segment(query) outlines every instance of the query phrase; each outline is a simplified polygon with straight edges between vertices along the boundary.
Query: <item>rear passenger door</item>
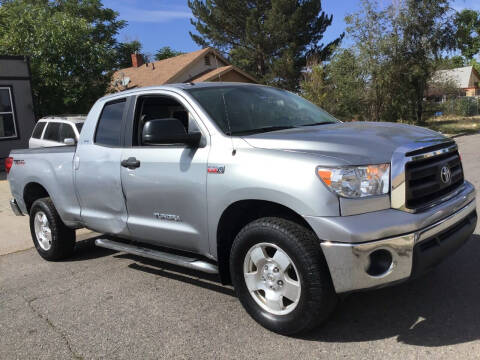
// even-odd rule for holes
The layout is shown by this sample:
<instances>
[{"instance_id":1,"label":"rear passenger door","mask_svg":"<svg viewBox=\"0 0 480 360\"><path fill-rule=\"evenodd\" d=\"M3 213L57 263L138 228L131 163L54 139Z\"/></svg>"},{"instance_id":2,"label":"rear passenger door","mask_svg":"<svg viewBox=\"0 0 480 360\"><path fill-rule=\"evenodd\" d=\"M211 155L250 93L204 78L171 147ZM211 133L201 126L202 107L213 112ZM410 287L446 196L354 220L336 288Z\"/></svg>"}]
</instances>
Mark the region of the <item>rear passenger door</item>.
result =
<instances>
[{"instance_id":1,"label":"rear passenger door","mask_svg":"<svg viewBox=\"0 0 480 360\"><path fill-rule=\"evenodd\" d=\"M74 161L76 189L81 208L81 216L85 226L98 232L116 235L128 235L127 223L127 212L120 179L120 166L123 142L123 131L127 98L122 98L103 104L99 113L97 122L91 121L88 128L83 128L81 140L77 146L77 150Z\"/></svg>"}]
</instances>

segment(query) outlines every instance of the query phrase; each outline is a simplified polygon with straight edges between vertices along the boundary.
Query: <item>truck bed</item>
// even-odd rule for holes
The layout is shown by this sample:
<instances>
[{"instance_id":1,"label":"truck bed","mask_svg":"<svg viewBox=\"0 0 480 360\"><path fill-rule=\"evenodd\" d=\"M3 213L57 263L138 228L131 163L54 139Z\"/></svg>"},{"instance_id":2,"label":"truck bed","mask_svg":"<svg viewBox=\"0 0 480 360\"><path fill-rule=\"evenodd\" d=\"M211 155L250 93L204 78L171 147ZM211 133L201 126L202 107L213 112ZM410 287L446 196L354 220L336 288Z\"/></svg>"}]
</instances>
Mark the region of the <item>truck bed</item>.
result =
<instances>
[{"instance_id":1,"label":"truck bed","mask_svg":"<svg viewBox=\"0 0 480 360\"><path fill-rule=\"evenodd\" d=\"M20 149L12 150L10 154L14 162L12 167L8 176L12 193L23 213L28 215L30 205L27 194L30 191L44 191L52 198L63 221L68 225L76 228L80 222L80 209L74 186L74 180L73 161L76 150L76 146L60 146L58 147L53 147L26 149Z\"/></svg>"},{"instance_id":2,"label":"truck bed","mask_svg":"<svg viewBox=\"0 0 480 360\"><path fill-rule=\"evenodd\" d=\"M35 154L56 153L75 153L76 149L76 145L71 145L73 146L68 146L48 147L44 147L28 149L15 149L10 152L10 156L15 158L14 154L15 155L22 154Z\"/></svg>"}]
</instances>

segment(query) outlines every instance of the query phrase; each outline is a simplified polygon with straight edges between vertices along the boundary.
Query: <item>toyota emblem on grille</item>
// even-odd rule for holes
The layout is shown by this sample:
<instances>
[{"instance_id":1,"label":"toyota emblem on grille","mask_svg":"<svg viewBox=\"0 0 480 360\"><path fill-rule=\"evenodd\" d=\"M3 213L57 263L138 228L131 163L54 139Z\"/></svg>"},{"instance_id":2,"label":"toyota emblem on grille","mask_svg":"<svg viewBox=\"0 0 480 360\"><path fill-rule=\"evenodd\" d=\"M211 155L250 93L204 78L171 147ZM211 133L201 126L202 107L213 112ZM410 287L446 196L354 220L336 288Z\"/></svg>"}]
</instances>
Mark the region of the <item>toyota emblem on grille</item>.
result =
<instances>
[{"instance_id":1,"label":"toyota emblem on grille","mask_svg":"<svg viewBox=\"0 0 480 360\"><path fill-rule=\"evenodd\" d=\"M441 168L440 175L442 182L446 184L450 182L451 178L451 172L448 166L444 166Z\"/></svg>"}]
</instances>

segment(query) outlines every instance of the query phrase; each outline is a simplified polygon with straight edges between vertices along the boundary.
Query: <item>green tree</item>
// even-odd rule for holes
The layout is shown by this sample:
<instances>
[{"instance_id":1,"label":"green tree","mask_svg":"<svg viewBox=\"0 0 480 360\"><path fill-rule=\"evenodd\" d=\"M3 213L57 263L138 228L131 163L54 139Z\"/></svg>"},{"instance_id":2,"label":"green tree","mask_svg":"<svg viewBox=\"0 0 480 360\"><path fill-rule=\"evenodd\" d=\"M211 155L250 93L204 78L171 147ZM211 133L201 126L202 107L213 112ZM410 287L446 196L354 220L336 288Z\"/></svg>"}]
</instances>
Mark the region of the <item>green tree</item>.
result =
<instances>
[{"instance_id":1,"label":"green tree","mask_svg":"<svg viewBox=\"0 0 480 360\"><path fill-rule=\"evenodd\" d=\"M116 69L122 69L127 68L132 66L132 62L131 57L132 54L137 53L141 54L145 57L142 53L142 44L137 39L132 41L128 41L120 43L116 46Z\"/></svg>"},{"instance_id":2,"label":"green tree","mask_svg":"<svg viewBox=\"0 0 480 360\"><path fill-rule=\"evenodd\" d=\"M457 68L467 66L465 60L462 56L456 55L455 56L449 57L441 57L437 59L436 58L435 67L438 70L445 70Z\"/></svg>"},{"instance_id":3,"label":"green tree","mask_svg":"<svg viewBox=\"0 0 480 360\"><path fill-rule=\"evenodd\" d=\"M390 81L391 69L387 69L388 63L388 53L394 51L398 51L395 47L391 48L392 44L392 39L398 38L398 29L391 24L391 28L390 33L388 21L389 17L388 9L377 9L376 2L364 0L360 11L345 18L347 25L347 33L354 42L352 50L355 54L362 73L364 73L368 79L368 83L364 90L365 117L370 120L375 121L382 121L388 101L388 89ZM386 36L389 32L390 36Z\"/></svg>"},{"instance_id":4,"label":"green tree","mask_svg":"<svg viewBox=\"0 0 480 360\"><path fill-rule=\"evenodd\" d=\"M474 67L476 71L480 73L480 62L475 59L471 59L473 60L470 60L468 64L469 66L473 66Z\"/></svg>"},{"instance_id":5,"label":"green tree","mask_svg":"<svg viewBox=\"0 0 480 360\"><path fill-rule=\"evenodd\" d=\"M448 0L408 0L392 2L389 6L379 6L376 0L364 0L360 11L347 17L347 34L354 43L348 52L337 51L329 64L325 68L327 72L324 77L334 85L327 88L331 91L330 97L336 100L333 113L343 118L356 117L379 121L401 121L421 123L424 110L424 98L431 78L444 51L453 49L455 44L452 14L448 5ZM357 102L361 107L353 107Z\"/></svg>"},{"instance_id":6,"label":"green tree","mask_svg":"<svg viewBox=\"0 0 480 360\"><path fill-rule=\"evenodd\" d=\"M212 46L229 55L234 64L249 72L262 82L294 90L298 88L302 68L306 65L306 58L314 54L319 61L325 61L331 54L333 46L340 42L343 34L335 40L325 45L321 42L325 31L332 24L332 17L322 12L321 1L317 0L258 0L254 1L232 0L189 0L188 4L195 18L190 20L198 33L190 33L193 40L201 46Z\"/></svg>"},{"instance_id":7,"label":"green tree","mask_svg":"<svg viewBox=\"0 0 480 360\"><path fill-rule=\"evenodd\" d=\"M303 74L304 80L300 83L301 93L303 97L321 107L327 111L334 113L338 115L336 110L331 103L332 95L334 91L332 83L327 76L328 71L326 68L325 64L313 62L307 65L307 67Z\"/></svg>"},{"instance_id":8,"label":"green tree","mask_svg":"<svg viewBox=\"0 0 480 360\"><path fill-rule=\"evenodd\" d=\"M456 13L455 20L455 24L457 28L456 32L457 46L458 48L466 59L471 60L480 52L480 12L469 9Z\"/></svg>"},{"instance_id":9,"label":"green tree","mask_svg":"<svg viewBox=\"0 0 480 360\"><path fill-rule=\"evenodd\" d=\"M162 60L180 55L184 54L184 52L178 51L172 49L168 46L165 46L158 50L157 51L154 56L155 60L159 61Z\"/></svg>"},{"instance_id":10,"label":"green tree","mask_svg":"<svg viewBox=\"0 0 480 360\"><path fill-rule=\"evenodd\" d=\"M366 83L357 57L354 52L348 49L338 49L334 54L330 62L321 64L315 63L307 65L307 71L304 72L304 80L301 84L301 94L306 98L343 120L362 120L366 103Z\"/></svg>"},{"instance_id":11,"label":"green tree","mask_svg":"<svg viewBox=\"0 0 480 360\"><path fill-rule=\"evenodd\" d=\"M393 69L398 75L398 79L403 86L406 102L411 104L412 116L407 116L418 123L422 122L424 98L427 89L428 83L435 71L435 62L444 50L452 50L455 46L455 40L452 17L448 0L407 0L404 8L400 9L398 20L401 35L399 43L401 51L397 56L399 66Z\"/></svg>"},{"instance_id":12,"label":"green tree","mask_svg":"<svg viewBox=\"0 0 480 360\"><path fill-rule=\"evenodd\" d=\"M3 0L0 7L0 53L12 55L26 55L30 57L32 76L32 84L36 115L41 116L48 114L71 113L85 113L96 99L105 93L110 80L111 70L115 68L116 44L115 36L126 23L117 19L118 14L113 10L104 8L100 0Z\"/></svg>"}]
</instances>

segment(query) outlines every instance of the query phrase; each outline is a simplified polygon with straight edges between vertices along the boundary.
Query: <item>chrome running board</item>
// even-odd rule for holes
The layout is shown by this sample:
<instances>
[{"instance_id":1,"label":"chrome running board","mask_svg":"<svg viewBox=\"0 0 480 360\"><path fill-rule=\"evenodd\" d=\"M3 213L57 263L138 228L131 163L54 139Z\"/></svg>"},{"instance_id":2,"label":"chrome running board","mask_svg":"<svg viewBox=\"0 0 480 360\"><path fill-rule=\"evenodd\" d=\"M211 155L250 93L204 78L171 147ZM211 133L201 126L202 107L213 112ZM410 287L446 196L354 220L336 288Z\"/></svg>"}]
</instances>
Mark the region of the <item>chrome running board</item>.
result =
<instances>
[{"instance_id":1,"label":"chrome running board","mask_svg":"<svg viewBox=\"0 0 480 360\"><path fill-rule=\"evenodd\" d=\"M205 261L194 258L178 255L160 251L124 243L114 241L106 239L96 239L95 244L100 247L114 250L124 252L135 255L176 265L212 274L218 274L218 267L215 265Z\"/></svg>"}]
</instances>

